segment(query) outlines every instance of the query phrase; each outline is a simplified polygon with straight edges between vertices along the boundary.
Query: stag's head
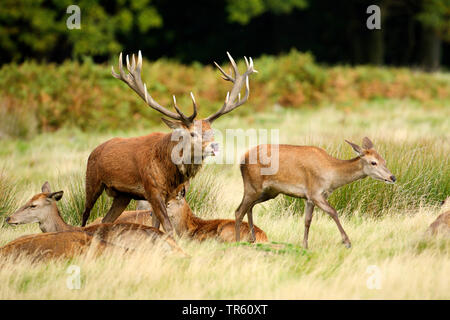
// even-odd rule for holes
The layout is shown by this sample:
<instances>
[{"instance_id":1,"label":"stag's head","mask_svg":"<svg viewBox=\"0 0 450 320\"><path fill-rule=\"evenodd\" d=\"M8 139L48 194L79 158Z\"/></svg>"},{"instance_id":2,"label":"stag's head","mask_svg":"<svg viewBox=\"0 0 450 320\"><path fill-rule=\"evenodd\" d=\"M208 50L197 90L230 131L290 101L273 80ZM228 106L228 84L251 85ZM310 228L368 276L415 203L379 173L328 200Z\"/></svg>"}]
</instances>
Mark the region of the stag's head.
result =
<instances>
[{"instance_id":1,"label":"stag's head","mask_svg":"<svg viewBox=\"0 0 450 320\"><path fill-rule=\"evenodd\" d=\"M368 137L364 137L362 143L362 147L349 141L345 140L353 149L362 161L364 174L378 180L388 183L394 183L396 180L396 178L390 171L386 166L386 162L382 156L375 151L374 146L372 142Z\"/></svg>"},{"instance_id":2,"label":"stag's head","mask_svg":"<svg viewBox=\"0 0 450 320\"><path fill-rule=\"evenodd\" d=\"M56 201L59 201L63 195L63 191L51 192L50 185L46 181L42 187L42 192L35 195L24 205L6 219L6 222L11 225L25 224L32 223L41 223L51 218L54 211L56 206Z\"/></svg>"},{"instance_id":3,"label":"stag's head","mask_svg":"<svg viewBox=\"0 0 450 320\"><path fill-rule=\"evenodd\" d=\"M147 91L146 85L141 81L142 57L140 50L137 59L132 55L131 64L127 55L126 60L128 73L123 70L122 53L119 57L119 73L115 73L114 69L111 70L114 77L123 81L131 88L152 108L163 114L167 118L161 118L167 126L173 130L172 140L181 142L175 150L175 154L172 154L172 160L181 154L183 163L201 163L203 159L209 156L215 156L219 150L219 145L214 140L214 135L211 125L213 121L243 104L248 100L249 92L249 75L258 71L254 69L252 59L245 59L247 70L241 75L234 60L228 52L227 53L231 63L232 72L226 73L215 61L214 63L222 74L223 79L233 83L232 89L228 92L223 105L217 112L204 119L196 119L197 115L197 105L194 96L191 91L191 97L193 105L193 113L189 116L185 115L181 110L177 104L175 96L173 98L175 112L170 111L159 104L151 97ZM240 93L245 84L245 92L242 100Z\"/></svg>"}]
</instances>

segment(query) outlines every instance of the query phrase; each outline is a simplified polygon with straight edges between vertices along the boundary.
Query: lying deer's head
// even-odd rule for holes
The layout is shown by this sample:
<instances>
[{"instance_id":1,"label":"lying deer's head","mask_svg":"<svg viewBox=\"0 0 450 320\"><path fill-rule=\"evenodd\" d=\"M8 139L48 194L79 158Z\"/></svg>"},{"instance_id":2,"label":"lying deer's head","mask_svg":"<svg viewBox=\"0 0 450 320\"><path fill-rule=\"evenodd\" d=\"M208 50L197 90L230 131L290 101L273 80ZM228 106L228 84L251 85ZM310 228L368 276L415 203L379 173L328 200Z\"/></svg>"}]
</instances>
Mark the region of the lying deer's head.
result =
<instances>
[{"instance_id":1,"label":"lying deer's head","mask_svg":"<svg viewBox=\"0 0 450 320\"><path fill-rule=\"evenodd\" d=\"M56 201L59 201L63 195L63 191L51 192L50 186L48 182L45 182L42 187L42 193L37 194L32 197L27 203L12 214L6 219L6 222L11 225L25 224L32 223L42 223L47 220L52 218L54 214L54 210L56 209Z\"/></svg>"},{"instance_id":2,"label":"lying deer's head","mask_svg":"<svg viewBox=\"0 0 450 320\"><path fill-rule=\"evenodd\" d=\"M169 197L167 201L166 208L168 216L177 233L177 234L181 235L184 231L186 221L186 217L192 212L185 198L188 185L188 183L184 183L186 184L182 184L175 189Z\"/></svg>"},{"instance_id":3,"label":"lying deer's head","mask_svg":"<svg viewBox=\"0 0 450 320\"><path fill-rule=\"evenodd\" d=\"M172 136L174 140L183 142L183 152L189 151L190 156L188 157L184 154L183 162L192 160L198 163L208 156L213 156L217 154L219 147L218 143L214 142L214 136L211 126L212 122L221 116L233 110L246 102L249 95L249 75L258 71L254 69L252 59L245 58L247 69L245 73L241 75L234 60L227 51L233 70L233 74L228 74L216 63L215 63L222 75L224 80L232 82L233 86L230 92L228 92L222 108L212 115L204 119L199 120L195 120L197 113L197 105L193 94L191 93L194 111L192 115L187 116L181 111L176 102L175 96L173 96L175 112L170 111L160 105L148 94L147 89L141 78L142 58L141 52L139 50L137 62L133 54L131 64L127 55L126 58L128 73L123 70L122 52L119 57L119 73L115 73L114 68L112 68L112 76L123 81L132 89L152 108L158 111L170 119L163 118L163 121L174 131ZM245 93L242 100L240 96L240 92L245 83Z\"/></svg>"},{"instance_id":4,"label":"lying deer's head","mask_svg":"<svg viewBox=\"0 0 450 320\"><path fill-rule=\"evenodd\" d=\"M362 142L362 147L349 141L345 140L353 149L362 161L363 167L363 171L366 175L371 177L377 180L383 181L387 183L393 183L396 181L396 177L392 174L386 166L386 162L374 149L373 143L369 138L365 137Z\"/></svg>"}]
</instances>

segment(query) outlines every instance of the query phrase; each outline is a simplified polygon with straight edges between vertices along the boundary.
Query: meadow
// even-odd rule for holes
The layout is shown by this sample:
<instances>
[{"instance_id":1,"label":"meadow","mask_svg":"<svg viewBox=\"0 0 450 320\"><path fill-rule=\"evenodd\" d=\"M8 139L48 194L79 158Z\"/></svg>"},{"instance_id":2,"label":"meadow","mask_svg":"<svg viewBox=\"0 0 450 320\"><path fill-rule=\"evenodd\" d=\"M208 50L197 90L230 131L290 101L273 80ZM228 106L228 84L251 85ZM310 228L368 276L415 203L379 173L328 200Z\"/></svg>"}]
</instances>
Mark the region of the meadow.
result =
<instances>
[{"instance_id":1,"label":"meadow","mask_svg":"<svg viewBox=\"0 0 450 320\"><path fill-rule=\"evenodd\" d=\"M398 180L393 186L368 178L355 182L334 192L329 201L338 210L341 222L354 246L348 250L342 245L336 224L323 212L316 208L310 232L309 249L305 251L301 245L303 234L303 201L283 196L256 206L254 210L254 222L267 233L271 244L251 245L247 243L227 244L210 241L200 243L183 238L178 243L191 257L162 256L158 252L140 251L128 255L112 252L94 260L87 257L32 265L25 259L19 262L0 261L0 299L226 299L450 299L450 240L442 236L432 237L426 235L427 228L439 213L439 203L450 195L450 105L447 99L429 104L413 99L388 99L358 100L358 107L350 108L331 102L322 104L320 108L284 108L268 105L261 111L238 116L231 114L214 123L216 129L222 132L226 129L278 129L280 143L320 146L334 156L347 159L354 156L344 138L359 144L364 136L370 137L379 153L386 159L388 167ZM27 138L9 137L1 140L0 157L0 246L24 234L41 232L36 225L10 227L4 223L4 218L40 190L41 185L48 180L54 190L65 190L65 195L58 205L68 223L79 224L84 202L84 176L87 157L95 146L111 137L141 135L154 131L169 131L160 124L105 131L83 131L74 127L64 127L54 132L38 132ZM192 182L187 198L195 213L204 218L234 218L234 212L241 200L243 189L237 160L234 164L206 164ZM80 290L69 290L66 284L68 277L67 268L72 265L80 266L82 283ZM104 194L95 205L91 219L104 215L112 201ZM222 154L235 150L236 161L249 145L235 146L228 141L222 147Z\"/></svg>"}]
</instances>

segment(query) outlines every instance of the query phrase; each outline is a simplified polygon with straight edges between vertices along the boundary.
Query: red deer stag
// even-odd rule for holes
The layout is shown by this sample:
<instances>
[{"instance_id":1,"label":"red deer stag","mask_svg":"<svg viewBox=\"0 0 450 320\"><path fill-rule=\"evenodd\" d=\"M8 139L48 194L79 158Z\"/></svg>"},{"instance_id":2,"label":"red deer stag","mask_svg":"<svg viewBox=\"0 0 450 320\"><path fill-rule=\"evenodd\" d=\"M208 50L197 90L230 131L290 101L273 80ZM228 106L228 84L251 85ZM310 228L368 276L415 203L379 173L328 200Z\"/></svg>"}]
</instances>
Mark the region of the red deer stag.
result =
<instances>
[{"instance_id":1,"label":"red deer stag","mask_svg":"<svg viewBox=\"0 0 450 320\"><path fill-rule=\"evenodd\" d=\"M141 79L142 57L139 51L137 63L133 54L131 65L127 56L127 64L128 74L123 70L121 53L119 57L119 75L112 70L113 77L123 81L132 89L151 107L172 120L161 118L174 131L170 133L155 132L145 136L129 138L114 138L100 145L90 154L87 165L86 180L86 198L85 209L82 219L82 226L86 225L92 208L104 189L108 195L114 198L112 205L102 222L113 222L124 210L132 199L141 200L148 200L158 221L155 226L161 222L166 232L173 232L173 228L167 215L166 206L167 196L173 192L179 185L187 181L195 175L201 167L203 159L208 156L214 156L218 149L218 145L214 140L211 124L214 120L238 107L247 101L249 94L249 75L255 72L252 59L245 59L247 67L246 72L240 75L236 63L228 52L234 75L225 73L219 65L215 63L225 80L233 83L233 87L226 97L224 104L218 111L207 118L194 122L197 112L197 106L194 97L191 92L194 112L191 116L187 116L179 109L174 96L174 106L176 113L170 111L160 105L151 97ZM245 96L241 100L240 91L245 84ZM182 138L183 150L177 140L177 136ZM184 158L180 162L179 157Z\"/></svg>"},{"instance_id":2,"label":"red deer stag","mask_svg":"<svg viewBox=\"0 0 450 320\"><path fill-rule=\"evenodd\" d=\"M363 140L362 147L346 140L357 154L355 158L348 160L337 159L327 154L325 150L312 146L278 145L260 145L248 151L243 157L240 167L244 185L244 195L241 203L236 211L236 241L240 240L240 225L244 216L248 213L248 220L252 234L252 239L254 239L252 212L254 205L275 198L279 193L295 197L306 199L305 212L305 228L303 244L306 249L308 245L308 233L312 218L314 207L317 206L330 215L337 225L342 237L343 241L347 248L351 247L350 241L339 221L336 210L328 203L327 198L335 189L352 182L369 176L375 179L389 183L393 183L397 180L388 169L385 161L374 149L373 144L366 136ZM263 164L260 158L263 149L270 158L273 152L278 152L278 171L271 175L261 175L261 168L269 167L273 164ZM256 159L253 164L249 159Z\"/></svg>"}]
</instances>

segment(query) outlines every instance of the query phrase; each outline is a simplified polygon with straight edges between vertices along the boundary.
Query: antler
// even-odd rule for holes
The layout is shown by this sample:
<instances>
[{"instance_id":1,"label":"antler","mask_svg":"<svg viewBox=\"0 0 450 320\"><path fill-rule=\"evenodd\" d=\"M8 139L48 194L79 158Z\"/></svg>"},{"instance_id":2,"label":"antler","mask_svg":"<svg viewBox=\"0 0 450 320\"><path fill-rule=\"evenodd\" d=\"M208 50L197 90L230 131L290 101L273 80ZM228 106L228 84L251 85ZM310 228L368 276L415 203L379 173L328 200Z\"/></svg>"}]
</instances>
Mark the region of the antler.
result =
<instances>
[{"instance_id":1,"label":"antler","mask_svg":"<svg viewBox=\"0 0 450 320\"><path fill-rule=\"evenodd\" d=\"M181 121L187 125L191 124L197 114L197 108L193 94L191 92L191 97L193 101L194 113L188 117L182 113L176 104L175 96L174 95L175 109L178 113L171 112L156 102L147 92L146 84L142 82L141 76L142 62L142 58L141 51L139 51L138 54L137 64L133 53L132 57L131 66L127 54L126 59L128 74L123 69L122 52L119 56L119 74L115 73L113 66L112 69L112 75L116 78L121 80L127 84L132 89L152 108L170 118Z\"/></svg>"},{"instance_id":2,"label":"antler","mask_svg":"<svg viewBox=\"0 0 450 320\"><path fill-rule=\"evenodd\" d=\"M210 122L212 122L221 116L231 111L245 103L248 99L249 95L249 81L248 76L253 73L257 73L257 70L254 69L252 57L248 59L244 57L246 63L247 69L245 73L241 75L234 60L231 55L227 52L228 57L231 63L234 76L234 78L231 74L227 74L215 61L214 63L221 73L224 80L232 82L233 86L231 92L227 92L227 95L224 103L221 109L206 119ZM241 100L240 92L245 82L246 88L244 98Z\"/></svg>"}]
</instances>

